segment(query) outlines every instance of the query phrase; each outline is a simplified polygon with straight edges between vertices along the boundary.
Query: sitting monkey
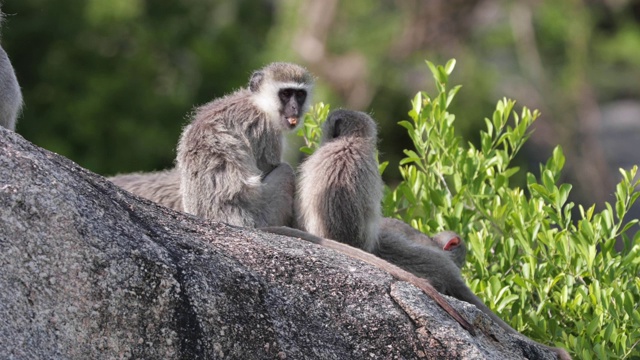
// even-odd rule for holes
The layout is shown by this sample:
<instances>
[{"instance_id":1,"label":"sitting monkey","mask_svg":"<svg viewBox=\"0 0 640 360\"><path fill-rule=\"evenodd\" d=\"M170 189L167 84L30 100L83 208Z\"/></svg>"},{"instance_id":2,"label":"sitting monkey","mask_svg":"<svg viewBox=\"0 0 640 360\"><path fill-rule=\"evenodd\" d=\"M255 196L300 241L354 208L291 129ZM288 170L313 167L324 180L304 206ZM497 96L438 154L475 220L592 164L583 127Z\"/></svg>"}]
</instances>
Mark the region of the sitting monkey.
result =
<instances>
[{"instance_id":1,"label":"sitting monkey","mask_svg":"<svg viewBox=\"0 0 640 360\"><path fill-rule=\"evenodd\" d=\"M438 241L448 241L443 245L437 246L425 235L397 220L381 218L382 184L375 155L376 151L377 134L375 122L365 113L341 110L332 112L323 126L323 138L320 148L301 165L295 203L298 228L315 235L306 240L318 243L329 242L316 237L327 238L365 250L421 278L427 279L432 287L443 293L473 304L508 332L523 336L492 312L468 287L462 278L459 268L464 262L465 248L455 241L447 249L458 251L444 251L453 233L444 233ZM284 228L276 228L273 232L305 239L305 231L288 231ZM561 359L570 359L569 354L563 349L537 344L552 351Z\"/></svg>"}]
</instances>

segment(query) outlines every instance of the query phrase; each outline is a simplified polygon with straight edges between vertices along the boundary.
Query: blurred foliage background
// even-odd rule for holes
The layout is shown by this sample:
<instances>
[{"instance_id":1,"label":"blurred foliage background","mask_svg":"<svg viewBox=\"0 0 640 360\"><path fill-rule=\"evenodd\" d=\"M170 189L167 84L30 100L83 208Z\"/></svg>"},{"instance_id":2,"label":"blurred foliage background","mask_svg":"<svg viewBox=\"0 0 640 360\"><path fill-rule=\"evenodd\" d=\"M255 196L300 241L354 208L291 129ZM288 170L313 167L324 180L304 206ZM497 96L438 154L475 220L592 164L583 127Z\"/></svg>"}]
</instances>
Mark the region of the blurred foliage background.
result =
<instances>
[{"instance_id":1,"label":"blurred foliage background","mask_svg":"<svg viewBox=\"0 0 640 360\"><path fill-rule=\"evenodd\" d=\"M397 122L408 118L412 95L432 84L424 62L427 58L439 64L452 57L459 61L451 84L465 84L450 109L458 116L456 131L475 144L485 115L491 113L497 100L506 96L543 113L518 163L535 172L539 162L547 159L555 145L562 145L567 158L566 181L574 184L574 201L589 204L612 200L619 167L627 167L640 162L636 146L640 138L640 0L541 0L519 1L493 0L387 0L383 1L293 0L195 0L167 1L123 0L5 0L1 10L6 13L1 42L12 60L25 97L25 108L16 130L33 143L63 155L102 175L155 170L172 167L177 139L193 108L245 85L252 70L272 61L293 61L305 65L319 78L315 101L372 113L381 126L381 159L396 164L410 140ZM400 178L395 165L384 174L391 185Z\"/></svg>"}]
</instances>

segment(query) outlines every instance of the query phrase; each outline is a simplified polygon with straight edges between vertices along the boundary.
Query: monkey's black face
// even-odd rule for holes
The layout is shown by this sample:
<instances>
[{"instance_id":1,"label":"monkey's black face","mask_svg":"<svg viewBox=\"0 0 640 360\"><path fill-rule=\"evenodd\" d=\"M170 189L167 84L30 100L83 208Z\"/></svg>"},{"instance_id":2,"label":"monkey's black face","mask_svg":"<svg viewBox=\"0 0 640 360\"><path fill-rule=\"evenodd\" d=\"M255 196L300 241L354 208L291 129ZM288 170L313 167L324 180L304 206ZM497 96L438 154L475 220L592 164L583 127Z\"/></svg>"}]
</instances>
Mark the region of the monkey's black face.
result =
<instances>
[{"instance_id":1,"label":"monkey's black face","mask_svg":"<svg viewBox=\"0 0 640 360\"><path fill-rule=\"evenodd\" d=\"M278 94L281 104L281 115L290 128L294 128L298 123L299 119L303 114L304 104L307 97L307 93L305 89L286 88L279 90Z\"/></svg>"}]
</instances>

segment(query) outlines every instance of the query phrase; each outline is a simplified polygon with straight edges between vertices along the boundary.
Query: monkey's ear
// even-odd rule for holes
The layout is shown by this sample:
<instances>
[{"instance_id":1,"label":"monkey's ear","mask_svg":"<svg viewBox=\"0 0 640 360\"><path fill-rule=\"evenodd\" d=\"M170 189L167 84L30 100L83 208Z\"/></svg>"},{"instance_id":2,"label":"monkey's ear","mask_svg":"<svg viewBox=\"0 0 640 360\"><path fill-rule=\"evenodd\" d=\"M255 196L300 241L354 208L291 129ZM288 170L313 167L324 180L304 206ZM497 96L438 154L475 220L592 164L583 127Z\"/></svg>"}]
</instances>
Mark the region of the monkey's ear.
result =
<instances>
[{"instance_id":1,"label":"monkey's ear","mask_svg":"<svg viewBox=\"0 0 640 360\"><path fill-rule=\"evenodd\" d=\"M260 87L261 84L264 77L264 72L262 71L257 71L252 74L252 75L250 79L249 87L251 92L257 92Z\"/></svg>"},{"instance_id":2,"label":"monkey's ear","mask_svg":"<svg viewBox=\"0 0 640 360\"><path fill-rule=\"evenodd\" d=\"M443 246L443 250L448 251L449 251L459 246L461 242L460 238L456 236L447 241L447 243Z\"/></svg>"}]
</instances>

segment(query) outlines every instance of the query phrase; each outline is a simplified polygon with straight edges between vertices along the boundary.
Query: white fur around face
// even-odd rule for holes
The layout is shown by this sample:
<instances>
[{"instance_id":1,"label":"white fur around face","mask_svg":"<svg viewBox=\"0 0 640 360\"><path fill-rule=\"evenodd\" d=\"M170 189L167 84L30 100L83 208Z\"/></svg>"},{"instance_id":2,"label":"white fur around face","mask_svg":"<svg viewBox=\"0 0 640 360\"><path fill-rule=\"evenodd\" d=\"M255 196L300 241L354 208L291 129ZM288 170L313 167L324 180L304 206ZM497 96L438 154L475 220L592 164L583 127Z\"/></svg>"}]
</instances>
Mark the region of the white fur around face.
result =
<instances>
[{"instance_id":1,"label":"white fur around face","mask_svg":"<svg viewBox=\"0 0 640 360\"><path fill-rule=\"evenodd\" d=\"M303 89L307 91L307 96L303 105L303 109L302 113L305 113L308 109L312 94L310 85L302 83L265 81L262 85L259 92L255 93L253 97L254 104L268 116L270 120L275 121L279 120L281 108L280 100L278 96L279 90L288 88L293 89Z\"/></svg>"}]
</instances>

